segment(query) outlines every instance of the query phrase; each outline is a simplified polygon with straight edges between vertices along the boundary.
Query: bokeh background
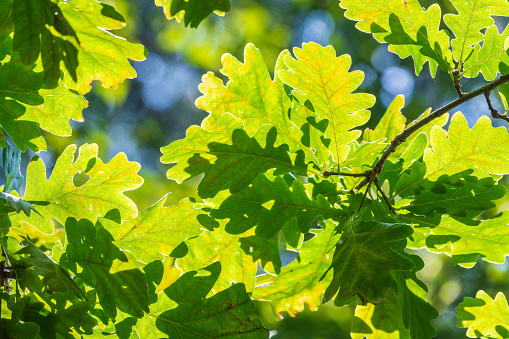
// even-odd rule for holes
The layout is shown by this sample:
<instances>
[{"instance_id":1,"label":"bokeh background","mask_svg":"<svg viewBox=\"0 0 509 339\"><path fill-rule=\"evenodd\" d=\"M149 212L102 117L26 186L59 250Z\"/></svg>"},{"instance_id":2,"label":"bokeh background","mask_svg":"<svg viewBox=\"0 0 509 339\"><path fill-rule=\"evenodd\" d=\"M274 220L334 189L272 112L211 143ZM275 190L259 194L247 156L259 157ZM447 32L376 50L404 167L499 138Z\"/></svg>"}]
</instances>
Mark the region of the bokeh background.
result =
<instances>
[{"instance_id":1,"label":"bokeh background","mask_svg":"<svg viewBox=\"0 0 509 339\"><path fill-rule=\"evenodd\" d=\"M232 0L232 10L223 17L211 15L194 30L165 17L162 8L155 6L153 0L111 0L106 2L114 6L126 18L127 28L114 33L143 44L149 51L148 60L134 64L138 77L123 84L116 90L106 89L96 83L87 97L90 106L84 112L84 122L73 124L73 137L64 138L46 134L50 151L40 154L50 170L58 156L68 144L97 143L100 147L100 157L106 162L119 152L125 152L129 159L142 163L141 174L146 181L141 188L128 194L141 210L156 202L170 192L169 203L174 203L186 196L195 196L196 179L180 185L167 179L165 175L168 166L160 163L160 147L185 136L186 129L193 124L199 124L206 114L195 107L194 102L200 95L198 85L202 74L212 71L220 76L221 56L229 52L242 61L244 45L253 42L261 51L272 74L277 56L283 50L301 46L302 42L314 41L324 45L332 45L339 55L347 53L352 57L352 68L365 71L365 80L359 91L369 92L377 97L377 103L371 110L371 119L365 127L374 127L391 101L399 94L405 94L406 105L403 111L409 123L429 107L437 108L457 97L450 77L439 70L435 79L431 78L427 65L417 78L411 59L402 60L387 50L387 45L380 45L369 35L357 31L354 27L355 23L345 18L337 0ZM465 338L465 330L456 328L455 308L465 295L474 297L478 289L483 289L493 298L498 291L509 293L508 282L509 264L497 265L479 261L471 270L452 265L450 258L421 250L420 254L427 264L420 276L430 288L429 299L441 314L435 322L440 338ZM353 305L341 308L328 304L322 306L316 313L307 310L293 318L286 313L281 320L274 315L269 304L259 302L257 313L274 338L350 338L349 329L353 314ZM490 115L484 99L480 97L458 107L466 116L471 127L481 115ZM482 77L463 81L463 89L467 91L484 83ZM443 12L456 13L453 7L447 0L440 3ZM494 214L509 207L509 202L502 199L497 210L488 212ZM508 22L497 18L497 23L502 30ZM421 1L421 5L428 7L433 1ZM495 106L502 110L500 101L494 100ZM502 121L494 121L495 125L508 125ZM35 154L26 155L25 161Z\"/></svg>"}]
</instances>

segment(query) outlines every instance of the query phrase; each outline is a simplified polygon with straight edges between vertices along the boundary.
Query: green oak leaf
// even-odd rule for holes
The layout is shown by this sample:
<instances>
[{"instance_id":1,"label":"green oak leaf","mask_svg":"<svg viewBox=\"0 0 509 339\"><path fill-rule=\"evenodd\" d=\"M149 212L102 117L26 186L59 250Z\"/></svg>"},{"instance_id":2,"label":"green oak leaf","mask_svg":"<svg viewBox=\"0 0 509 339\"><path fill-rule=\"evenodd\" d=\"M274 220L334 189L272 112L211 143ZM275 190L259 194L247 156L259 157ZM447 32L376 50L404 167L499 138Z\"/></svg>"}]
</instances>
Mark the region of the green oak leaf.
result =
<instances>
[{"instance_id":1,"label":"green oak leaf","mask_svg":"<svg viewBox=\"0 0 509 339\"><path fill-rule=\"evenodd\" d=\"M35 227L41 232L49 234L53 233L53 223L50 218L53 218L64 224L68 217L85 218L95 222L99 216L104 216L110 209L118 209L122 220L135 218L138 212L135 203L124 195L125 191L132 190L140 186L144 180L136 174L141 166L137 163L128 161L124 153L117 154L110 162L105 164L98 158L98 146L94 144L86 144L80 147L78 157L74 160L76 148L75 144L68 146L57 160L49 181L46 177L46 168L44 162L37 156L28 164L26 192L22 200L29 201L34 205L37 201L37 210L44 216L27 217L20 214L3 216L0 220L0 224L4 225L9 221L15 227L20 227L22 223L27 223ZM90 179L84 184L78 187L74 186L73 177L79 173L88 175Z\"/></svg>"},{"instance_id":2,"label":"green oak leaf","mask_svg":"<svg viewBox=\"0 0 509 339\"><path fill-rule=\"evenodd\" d=\"M250 184L258 175L266 172L270 169L276 168L274 175L289 172L293 172L298 175L307 175L307 166L304 162L304 155L302 151L298 153L293 161L288 153L289 149L287 145L274 146L277 138L277 129L273 126L266 135L265 148L261 146L255 138L250 138L243 129L237 129L231 132L223 125L235 125L236 118L230 115L225 115L224 124L220 124L221 130L209 132L198 127L193 129L197 133L189 134L185 139L177 141L163 148L162 162L188 161L189 166L183 169L193 177L205 173L198 187L198 195L203 199L215 197L220 190L229 189L232 194L239 192ZM221 143L214 141L209 142L207 146L196 142L210 135L214 139L221 138L227 130L231 137ZM169 174L174 173L174 169L170 169ZM182 169L182 165L178 167Z\"/></svg>"},{"instance_id":3,"label":"green oak leaf","mask_svg":"<svg viewBox=\"0 0 509 339\"><path fill-rule=\"evenodd\" d=\"M372 33L376 41L389 43L389 50L397 54L402 58L413 56L417 76L427 61L429 61L431 74L435 76L437 67L439 63L446 72L453 68L452 57L449 47L449 37L446 31L439 29L441 16L441 11L438 4L434 4L426 10L422 7L418 0L394 1L388 2L381 0L369 0L361 2L354 0L342 0L340 6L346 10L345 15L348 19L358 21L356 28L363 32Z\"/></svg>"},{"instance_id":4,"label":"green oak leaf","mask_svg":"<svg viewBox=\"0 0 509 339\"><path fill-rule=\"evenodd\" d=\"M13 40L13 50L19 52L21 58L24 64L34 63L40 55L40 33L44 23L44 16L41 14L43 10L43 1L39 0L14 0L12 7L12 16L15 27L15 34Z\"/></svg>"},{"instance_id":5,"label":"green oak leaf","mask_svg":"<svg viewBox=\"0 0 509 339\"><path fill-rule=\"evenodd\" d=\"M84 219L77 221L73 218L68 218L65 225L67 244L64 252L60 258L60 265L72 271L77 278L81 279L89 286L95 290L105 314L110 318L114 319L117 314L117 304L125 312L138 318L143 317L144 313L149 311L148 306L149 302L147 288L142 272L135 268L120 270L115 269L114 261L128 263L129 259L123 251L114 245L114 237L98 222L95 226L91 221Z\"/></svg>"},{"instance_id":6,"label":"green oak leaf","mask_svg":"<svg viewBox=\"0 0 509 339\"><path fill-rule=\"evenodd\" d=\"M249 319L256 307L247 293L244 285L237 283L207 298L219 277L222 270L221 262L214 262L205 268L185 273L173 284L157 295L157 300L150 305L150 311L135 324L133 334L135 338L161 337L176 338L219 338L230 337L251 339L268 338L268 331L264 328L259 319ZM162 274L162 265L151 265L155 267L145 267L146 273L155 278L148 280L149 286L160 282ZM154 274L158 269L160 274Z\"/></svg>"},{"instance_id":7,"label":"green oak leaf","mask_svg":"<svg viewBox=\"0 0 509 339\"><path fill-rule=\"evenodd\" d=\"M410 174L403 173L396 186L396 191L399 196L404 198L412 196L414 200L410 203L400 207L415 214L428 216L435 212L445 213L454 217L465 217L468 215L472 218L477 216L485 211L497 206L492 202L501 198L505 195L506 191L505 187L497 184L491 177L480 179L471 175L472 170L468 170L452 175L442 175L435 182L424 178L426 167L423 163L415 162L412 166Z\"/></svg>"},{"instance_id":8,"label":"green oak leaf","mask_svg":"<svg viewBox=\"0 0 509 339\"><path fill-rule=\"evenodd\" d=\"M459 112L452 117L447 136L441 128L433 127L431 134L431 148L425 151L424 158L427 168L426 179L435 180L443 174L452 174L473 168L473 175L482 178L490 175L498 175L509 174L509 134L505 127L492 128L490 119L486 116L482 116L471 130L464 116Z\"/></svg>"},{"instance_id":9,"label":"green oak leaf","mask_svg":"<svg viewBox=\"0 0 509 339\"><path fill-rule=\"evenodd\" d=\"M23 299L25 303L24 308L21 313L20 319L24 322L40 324L40 332L38 338L57 338L72 339L93 333L93 327L97 325L97 320L91 316L89 312L92 306L88 301L69 302L70 296L66 293L58 292L51 295L46 294L37 296L31 293L27 295Z\"/></svg>"},{"instance_id":10,"label":"green oak leaf","mask_svg":"<svg viewBox=\"0 0 509 339\"><path fill-rule=\"evenodd\" d=\"M24 183L24 178L20 171L21 165L21 154L20 150L16 147L12 147L8 141L5 145L5 148L2 153L2 162L3 168L6 178L6 182L2 192L20 191L20 186Z\"/></svg>"},{"instance_id":11,"label":"green oak leaf","mask_svg":"<svg viewBox=\"0 0 509 339\"><path fill-rule=\"evenodd\" d=\"M349 55L336 56L336 52L332 46L323 47L313 42L303 44L302 49L294 48L295 59L288 55L283 58L288 70L279 70L277 74L283 82L294 89L292 93L300 102L310 101L317 116L322 119L327 119L329 123L325 131L325 136L330 139L329 149L334 162L338 163L345 160L350 150L348 144L355 140L361 135L361 131L352 129L365 123L369 120L370 113L366 109L374 105L375 99L373 95L361 93L351 94L362 83L364 76L361 71L347 72L351 65L351 59Z\"/></svg>"},{"instance_id":12,"label":"green oak leaf","mask_svg":"<svg viewBox=\"0 0 509 339\"><path fill-rule=\"evenodd\" d=\"M363 141L374 141L382 139L391 141L399 134L404 131L406 124L406 120L401 111L405 104L405 100L403 95L398 95L390 104L374 130L367 128L363 133Z\"/></svg>"},{"instance_id":13,"label":"green oak leaf","mask_svg":"<svg viewBox=\"0 0 509 339\"><path fill-rule=\"evenodd\" d=\"M32 210L41 216L42 216L33 206L30 202L25 201L21 199L16 195L11 194L3 192L0 192L0 200L4 200L5 206L2 206L2 211L4 208L6 213L14 211L17 213L24 212L27 217L31 217L30 216ZM5 227L5 223L3 226Z\"/></svg>"},{"instance_id":14,"label":"green oak leaf","mask_svg":"<svg viewBox=\"0 0 509 339\"><path fill-rule=\"evenodd\" d=\"M217 261L221 262L223 266L221 273L216 279L213 291L216 292L224 290L231 286L232 283L243 283L248 292L254 291L255 283L255 277L257 269L257 259L250 255L255 251L250 240L250 237L254 236L254 232L252 231L237 235L233 235L225 231L224 226L212 231L207 231L198 237L186 241L189 251L185 257L177 259L176 266L186 272L192 271L211 264Z\"/></svg>"},{"instance_id":15,"label":"green oak leaf","mask_svg":"<svg viewBox=\"0 0 509 339\"><path fill-rule=\"evenodd\" d=\"M508 47L505 43L505 41L509 35L509 30L507 27L501 35L499 33L496 25L491 25L486 31L482 47L478 44L475 44L473 53L471 55L465 62L463 66L463 76L473 78L477 76L479 72L483 74L484 78L489 81L495 79L499 70L499 64L502 63L509 64L509 56L506 51Z\"/></svg>"},{"instance_id":16,"label":"green oak leaf","mask_svg":"<svg viewBox=\"0 0 509 339\"><path fill-rule=\"evenodd\" d=\"M163 259L163 255L167 256L184 241L195 237L203 233L203 229L197 219L198 214L203 213L200 209L194 208L195 204L188 199L182 200L175 205L168 207L164 207L166 196L157 203L151 206L139 213L137 218L119 224L113 220L105 218L101 219L101 223L110 233L114 237L116 245L123 250L128 250L134 254L137 259L143 262L148 263L159 259Z\"/></svg>"},{"instance_id":17,"label":"green oak leaf","mask_svg":"<svg viewBox=\"0 0 509 339\"><path fill-rule=\"evenodd\" d=\"M22 313L25 308L25 302L21 300L16 301L13 294L11 297L6 304L6 305L11 313L7 315L5 308L2 311L2 316L0 320L0 326L3 330L5 334L9 336L9 338L16 338L25 339L40 338L39 334L40 330L40 326L36 323L27 321L22 323L20 320ZM5 307L4 303L2 306Z\"/></svg>"},{"instance_id":18,"label":"green oak leaf","mask_svg":"<svg viewBox=\"0 0 509 339\"><path fill-rule=\"evenodd\" d=\"M0 43L4 42L5 39L12 33L14 29L14 25L12 17L12 0L5 0L0 3Z\"/></svg>"},{"instance_id":19,"label":"green oak leaf","mask_svg":"<svg viewBox=\"0 0 509 339\"><path fill-rule=\"evenodd\" d=\"M436 336L436 331L432 326L431 321L439 316L438 312L426 299L428 290L425 284L417 277L416 273L424 267L424 263L420 257L416 255L409 255L410 259L414 262L415 266L411 271L406 271L394 272L393 275L398 285L398 299L401 306L401 313L404 326L410 330L411 339L429 339ZM403 254L407 243L402 243L399 250Z\"/></svg>"},{"instance_id":20,"label":"green oak leaf","mask_svg":"<svg viewBox=\"0 0 509 339\"><path fill-rule=\"evenodd\" d=\"M444 22L451 30L455 37L451 42L452 51L455 59L460 65L467 60L473 50L473 46L478 44L486 38L481 30L495 24L492 16L509 16L509 3L505 0L484 0L472 1L450 0L459 14L448 14L444 15Z\"/></svg>"},{"instance_id":21,"label":"green oak leaf","mask_svg":"<svg viewBox=\"0 0 509 339\"><path fill-rule=\"evenodd\" d=\"M358 219L354 221L350 220L342 227L342 235L336 246L331 265L321 278L325 277L329 270L333 269L333 276L331 284L326 289L323 299L324 303L335 296L335 305L341 305L351 301L355 296L359 296L364 304L378 302L385 297L388 291L396 292L396 284L391 275L391 271L411 270L414 266L414 261L390 248L389 243L404 239L411 235L413 231L409 225L397 223L392 224Z\"/></svg>"},{"instance_id":22,"label":"green oak leaf","mask_svg":"<svg viewBox=\"0 0 509 339\"><path fill-rule=\"evenodd\" d=\"M231 5L230 0L155 0L155 4L164 8L164 12L167 18L170 19L176 18L179 23L184 18L185 27L189 25L193 28L197 28L200 22L213 12L223 14L231 9Z\"/></svg>"},{"instance_id":23,"label":"green oak leaf","mask_svg":"<svg viewBox=\"0 0 509 339\"><path fill-rule=\"evenodd\" d=\"M451 217L443 216L436 214L425 217L421 217L409 215L401 215L397 218L404 222L416 224L423 227L420 231L424 237L426 246L431 252L440 253L444 253L452 257L452 263L455 265L459 264L464 267L470 267L474 266L479 255L485 261L496 263L504 263L506 255L509 255L509 233L507 225L509 225L509 212L505 211L490 219L481 221L474 221L474 226L468 225L473 222L470 220L457 220ZM421 247L420 243L415 245L409 244L409 248Z\"/></svg>"},{"instance_id":24,"label":"green oak leaf","mask_svg":"<svg viewBox=\"0 0 509 339\"><path fill-rule=\"evenodd\" d=\"M299 249L299 255L296 260L284 267L278 275L274 276L267 274L257 278L257 286L252 295L253 299L265 301L270 301L273 308L276 313L287 312L293 316L303 311L306 304L311 311L316 311L320 303L320 297L324 292L327 285L330 281L330 277L320 281L321 275L326 271L330 264L332 259L331 247L338 241L340 235L335 235L335 225L330 221L328 221L325 229L311 231L315 235L312 239L305 242Z\"/></svg>"},{"instance_id":25,"label":"green oak leaf","mask_svg":"<svg viewBox=\"0 0 509 339\"><path fill-rule=\"evenodd\" d=\"M7 59L0 69L0 113L0 124L21 151L25 151L28 147L35 152L46 149L46 143L40 132L39 127L51 133L63 136L70 136L72 131L68 120L83 121L82 112L88 105L87 101L75 91L75 86L67 72L56 88L46 88L43 83L42 65L40 63L24 65L16 55ZM10 38L3 43L9 45Z\"/></svg>"},{"instance_id":26,"label":"green oak leaf","mask_svg":"<svg viewBox=\"0 0 509 339\"><path fill-rule=\"evenodd\" d=\"M77 35L80 45L80 49L78 53L77 84L77 89L80 94L84 94L90 92L92 80L99 80L105 88L115 88L127 78L135 78L137 74L127 59L138 61L144 60L147 55L147 51L142 45L130 42L114 35L109 30L121 29L126 25L124 19L112 6L94 1L82 0L70 0L63 2L59 2L59 6L64 16Z\"/></svg>"},{"instance_id":27,"label":"green oak leaf","mask_svg":"<svg viewBox=\"0 0 509 339\"><path fill-rule=\"evenodd\" d=\"M196 107L211 113L201 124L204 129L211 131L224 113L228 112L244 121L246 135L253 137L262 126L269 125L277 127L278 139L275 147L285 143L289 146L290 152L294 153L300 149L307 150L308 155L311 150L301 142L302 134L300 128L305 122L308 115L316 116L311 110L303 109L301 104L297 104L297 109L293 110L292 101L285 90L285 86L277 76L277 70L287 69L282 59L290 53L286 50L282 52L277 59L274 81L270 76L260 51L252 44L247 44L244 51L245 62L242 63L230 54L223 55L222 60L223 67L220 72L228 77L229 81L225 86L222 80L210 72L203 76L198 89L204 94L196 100ZM264 140L257 139L263 146Z\"/></svg>"},{"instance_id":28,"label":"green oak leaf","mask_svg":"<svg viewBox=\"0 0 509 339\"><path fill-rule=\"evenodd\" d=\"M66 271L50 258L40 249L32 243L29 239L25 239L22 243L26 246L15 253L17 255L26 255L27 257L22 261L22 265L36 274L44 277L43 283L49 287L52 292L64 292L71 289L80 299L86 299L86 297Z\"/></svg>"},{"instance_id":29,"label":"green oak leaf","mask_svg":"<svg viewBox=\"0 0 509 339\"><path fill-rule=\"evenodd\" d=\"M341 209L335 208L322 196L318 195L316 200L309 197L303 184L298 180L294 180L290 189L282 177L276 177L273 182L264 175L260 175L251 185L238 193L231 195L222 202L220 206L210 212L211 216L216 219L230 219L226 225L226 231L233 234L240 234L256 226L255 235L265 239L269 239L276 235L285 225L288 221L295 218L299 229L303 233L307 233L310 229L312 221L319 219L340 218L346 215Z\"/></svg>"},{"instance_id":30,"label":"green oak leaf","mask_svg":"<svg viewBox=\"0 0 509 339\"><path fill-rule=\"evenodd\" d=\"M401 307L398 303L398 299L394 296L388 294L384 300L375 305L370 303L366 305L357 305L355 311L355 315L352 323L351 332L352 339L410 339L410 333L404 326L401 317Z\"/></svg>"},{"instance_id":31,"label":"green oak leaf","mask_svg":"<svg viewBox=\"0 0 509 339\"><path fill-rule=\"evenodd\" d=\"M471 338L483 337L497 339L509 338L509 307L505 296L502 292L498 292L494 300L483 290L479 290L474 298L466 297L456 308L458 320L457 327L462 328L468 328L466 335Z\"/></svg>"}]
</instances>

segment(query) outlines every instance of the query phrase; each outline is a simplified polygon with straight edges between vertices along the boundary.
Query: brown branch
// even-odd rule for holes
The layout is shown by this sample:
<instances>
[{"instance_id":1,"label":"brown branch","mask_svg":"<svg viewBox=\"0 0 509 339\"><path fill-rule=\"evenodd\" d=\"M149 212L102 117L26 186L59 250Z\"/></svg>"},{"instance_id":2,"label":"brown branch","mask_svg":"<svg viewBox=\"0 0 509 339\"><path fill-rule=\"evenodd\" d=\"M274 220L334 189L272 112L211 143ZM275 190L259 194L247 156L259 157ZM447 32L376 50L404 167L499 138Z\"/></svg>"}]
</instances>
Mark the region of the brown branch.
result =
<instances>
[{"instance_id":1,"label":"brown branch","mask_svg":"<svg viewBox=\"0 0 509 339\"><path fill-rule=\"evenodd\" d=\"M491 116L495 119L501 119L509 123L509 118L507 115L503 115L498 112L498 110L493 107L490 98L490 91L485 91L484 93L488 106L489 109L491 113Z\"/></svg>"},{"instance_id":2,"label":"brown branch","mask_svg":"<svg viewBox=\"0 0 509 339\"><path fill-rule=\"evenodd\" d=\"M453 75L453 79L454 87L457 93L458 93L458 97L461 98L465 93L464 94L461 90L461 86L459 72L460 71L456 70L452 73Z\"/></svg>"},{"instance_id":3,"label":"brown branch","mask_svg":"<svg viewBox=\"0 0 509 339\"><path fill-rule=\"evenodd\" d=\"M404 131L395 137L387 148L383 152L381 157L372 169L372 175L376 175L380 173L386 161L391 153L395 152L398 146L405 142L407 138L422 127L458 106L478 96L490 91L503 84L509 82L509 73L491 82L486 85L468 93L464 93L461 97L438 109L433 112L428 116L417 122L413 125L404 130Z\"/></svg>"},{"instance_id":4,"label":"brown branch","mask_svg":"<svg viewBox=\"0 0 509 339\"><path fill-rule=\"evenodd\" d=\"M359 213L362 207L366 197L370 189L370 187L373 181L373 180L377 177L372 175L369 179L370 179L368 185L366 189L365 194L364 194L359 207L357 210L357 214ZM367 177L366 179L368 179Z\"/></svg>"},{"instance_id":5,"label":"brown branch","mask_svg":"<svg viewBox=\"0 0 509 339\"><path fill-rule=\"evenodd\" d=\"M369 175L368 171L367 171L363 173L350 173L336 172L324 171L323 174L324 177L328 177L332 175L346 176L355 177L366 177Z\"/></svg>"},{"instance_id":6,"label":"brown branch","mask_svg":"<svg viewBox=\"0 0 509 339\"><path fill-rule=\"evenodd\" d=\"M385 194L380 185L380 183L378 177L375 176L373 180L376 186L378 191L379 191L389 208L390 212L396 215L398 215L394 208L389 201L388 197Z\"/></svg>"}]
</instances>

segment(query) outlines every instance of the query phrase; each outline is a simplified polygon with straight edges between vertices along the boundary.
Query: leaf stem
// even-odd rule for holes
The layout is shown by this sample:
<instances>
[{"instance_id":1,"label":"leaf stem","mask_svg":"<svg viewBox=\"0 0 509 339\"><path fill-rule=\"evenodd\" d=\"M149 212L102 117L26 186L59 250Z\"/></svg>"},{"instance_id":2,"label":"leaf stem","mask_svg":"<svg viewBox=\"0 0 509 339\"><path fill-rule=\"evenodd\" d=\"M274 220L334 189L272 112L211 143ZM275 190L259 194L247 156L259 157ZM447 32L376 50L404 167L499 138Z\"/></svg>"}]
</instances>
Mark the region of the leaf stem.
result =
<instances>
[{"instance_id":1,"label":"leaf stem","mask_svg":"<svg viewBox=\"0 0 509 339\"><path fill-rule=\"evenodd\" d=\"M391 213L397 215L398 215L394 208L389 201L388 197L385 194L380 185L380 183L378 177L375 176L373 180L377 188L377 189L380 193L388 206Z\"/></svg>"}]
</instances>

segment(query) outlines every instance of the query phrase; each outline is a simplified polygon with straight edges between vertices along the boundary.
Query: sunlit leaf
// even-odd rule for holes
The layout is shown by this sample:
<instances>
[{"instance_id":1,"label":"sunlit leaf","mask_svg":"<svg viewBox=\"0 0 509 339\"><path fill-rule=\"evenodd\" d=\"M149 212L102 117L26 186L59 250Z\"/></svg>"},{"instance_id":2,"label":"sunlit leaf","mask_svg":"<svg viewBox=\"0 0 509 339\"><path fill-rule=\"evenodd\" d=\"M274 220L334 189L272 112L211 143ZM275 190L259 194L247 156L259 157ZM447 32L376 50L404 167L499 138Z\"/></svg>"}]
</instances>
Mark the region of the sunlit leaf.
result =
<instances>
[{"instance_id":1,"label":"sunlit leaf","mask_svg":"<svg viewBox=\"0 0 509 339\"><path fill-rule=\"evenodd\" d=\"M227 12L230 10L231 6L230 0L155 0L155 4L164 8L164 12L167 18L170 19L176 18L179 23L183 18L186 26L190 25L190 27L197 28L200 22L213 12L219 11L220 12Z\"/></svg>"},{"instance_id":2,"label":"sunlit leaf","mask_svg":"<svg viewBox=\"0 0 509 339\"><path fill-rule=\"evenodd\" d=\"M405 101L403 95L398 95L391 103L382 117L376 126L375 130L366 129L363 134L363 140L368 141L375 141L380 139L384 139L388 141L391 141L406 128L406 120L400 110L404 107Z\"/></svg>"},{"instance_id":3,"label":"sunlit leaf","mask_svg":"<svg viewBox=\"0 0 509 339\"><path fill-rule=\"evenodd\" d=\"M505 127L492 128L490 119L486 116L482 116L477 122L471 130L464 116L460 113L456 113L452 118L447 135L441 128L434 127L431 133L431 148L425 151L424 158L427 168L426 178L434 180L444 174L452 174L469 169L473 169L473 175L482 178L490 175L496 175L509 174L509 134Z\"/></svg>"},{"instance_id":4,"label":"sunlit leaf","mask_svg":"<svg viewBox=\"0 0 509 339\"><path fill-rule=\"evenodd\" d=\"M445 30L440 30L441 12L439 5L434 4L425 10L417 0L394 1L388 2L381 0L358 1L354 0L343 0L339 5L347 10L344 15L349 19L357 21L356 28L364 32L371 33L380 42L389 42L389 50L399 54L402 59L411 55L414 60L417 76L427 61L429 61L431 74L435 76L437 65L440 65L443 70L448 71L453 68L451 52L449 50L449 37Z\"/></svg>"},{"instance_id":5,"label":"sunlit leaf","mask_svg":"<svg viewBox=\"0 0 509 339\"><path fill-rule=\"evenodd\" d=\"M484 290L479 290L474 298L466 297L456 308L457 316L459 320L456 327L464 328L468 328L466 335L471 338L476 338L481 337L497 339L507 338L509 335L509 307L505 295L500 291L493 300Z\"/></svg>"},{"instance_id":6,"label":"sunlit leaf","mask_svg":"<svg viewBox=\"0 0 509 339\"><path fill-rule=\"evenodd\" d=\"M494 20L492 16L509 16L509 3L505 0L484 0L472 1L450 0L458 12L458 14L448 14L444 15L444 21L451 30L455 37L451 42L454 57L457 62L461 63L466 61L472 51L474 44L477 44L484 40L485 37L481 30L494 24Z\"/></svg>"},{"instance_id":7,"label":"sunlit leaf","mask_svg":"<svg viewBox=\"0 0 509 339\"><path fill-rule=\"evenodd\" d=\"M32 225L42 232L48 234L53 232L53 223L49 218L53 218L64 224L68 217L85 218L95 221L112 209L117 209L121 216L122 220L131 219L137 216L137 208L133 201L125 196L124 192L139 187L144 180L137 175L140 165L134 162L129 162L123 153L118 154L105 165L97 156L99 148L94 144L86 144L80 147L78 157L74 161L76 145L68 146L58 159L49 180L46 177L46 167L42 159L35 157L30 163L27 170L27 180L26 193L23 200L32 202L43 217L37 216L27 217L20 214L4 216L1 223L11 222L13 226L19 227L22 222ZM73 181L74 176L79 173L88 175L90 179L82 186L76 187Z\"/></svg>"},{"instance_id":8,"label":"sunlit leaf","mask_svg":"<svg viewBox=\"0 0 509 339\"><path fill-rule=\"evenodd\" d=\"M112 235L115 239L115 244L122 249L131 251L135 256L139 260L146 263L156 260L161 260L163 255L167 256L184 241L197 236L203 232L203 229L197 220L197 217L202 210L193 208L194 204L189 199L181 200L178 204L168 207L163 207L166 197L143 211L139 213L137 218L129 221L124 221L121 225L111 220L105 218L101 219L101 223Z\"/></svg>"},{"instance_id":9,"label":"sunlit leaf","mask_svg":"<svg viewBox=\"0 0 509 339\"><path fill-rule=\"evenodd\" d=\"M509 64L509 56L506 51L507 47L505 41L509 35L509 29L506 28L502 34L499 33L496 25L491 25L486 31L482 47L478 44L475 43L474 50L469 58L465 62L463 66L464 67L463 76L470 77L476 77L480 71L486 80L492 80L496 78L499 70L499 64L501 63Z\"/></svg>"},{"instance_id":10,"label":"sunlit leaf","mask_svg":"<svg viewBox=\"0 0 509 339\"><path fill-rule=\"evenodd\" d=\"M282 81L294 89L293 95L301 102L310 101L318 117L329 121L325 134L327 138L331 139L329 149L335 162L339 163L345 160L350 149L348 144L356 139L361 135L361 131L352 129L365 123L369 120L370 113L366 109L372 106L375 101L373 95L361 93L351 94L362 83L364 76L361 71L348 72L351 65L351 59L349 55L336 56L336 52L332 46L323 47L315 43L304 43L302 49L294 48L295 59L290 56L285 56L284 61L289 70L279 70L278 75Z\"/></svg>"},{"instance_id":11,"label":"sunlit leaf","mask_svg":"<svg viewBox=\"0 0 509 339\"><path fill-rule=\"evenodd\" d=\"M180 162L178 169L182 169L184 161L190 165L183 170L193 176L204 173L204 176L198 187L198 195L202 198L212 198L220 191L229 188L231 193L237 193L249 185L258 175L266 172L270 169L275 168L275 174L293 172L298 175L306 175L308 166L304 164L303 153L299 152L293 162L288 152L290 148L286 145L274 147L277 137L277 131L275 127L271 128L266 137L265 148L261 146L255 138L250 138L243 129L238 129L232 132L227 126L236 125L236 119L230 115L225 115L224 121L218 121L220 130L209 132L198 127L188 132L186 139L180 140L161 149L163 153L162 162ZM224 143L212 141L206 145L200 139L210 135L215 139L226 137L225 132L231 135ZM168 171L169 176L174 172L173 168Z\"/></svg>"},{"instance_id":12,"label":"sunlit leaf","mask_svg":"<svg viewBox=\"0 0 509 339\"><path fill-rule=\"evenodd\" d=\"M457 220L451 217L436 215L432 215L425 217L420 217L400 215L400 220L410 223L414 223L427 228L423 230L426 236L426 245L430 251L438 253L444 253L452 257L452 263L467 267L471 267L476 263L478 256L489 262L500 263L504 263L506 255L509 255L509 232L508 228L509 220L509 211L504 212L490 219L481 221L463 220ZM410 243L409 247L414 247Z\"/></svg>"},{"instance_id":13,"label":"sunlit leaf","mask_svg":"<svg viewBox=\"0 0 509 339\"><path fill-rule=\"evenodd\" d=\"M355 316L352 323L351 334L353 339L411 339L409 332L404 326L401 317L401 308L396 297L389 294L383 300L375 305L371 304L365 305L357 305L355 311Z\"/></svg>"},{"instance_id":14,"label":"sunlit leaf","mask_svg":"<svg viewBox=\"0 0 509 339\"><path fill-rule=\"evenodd\" d=\"M245 242L248 237L255 236L253 231L237 235L233 235L225 231L224 226L212 231L208 231L196 238L186 241L189 251L185 257L178 259L176 265L185 272L192 271L211 264L217 261L221 262L223 268L219 277L215 279L214 292L225 290L234 283L243 283L247 291L251 292L255 285L255 276L257 268L256 259L251 256L253 250L246 246Z\"/></svg>"},{"instance_id":15,"label":"sunlit leaf","mask_svg":"<svg viewBox=\"0 0 509 339\"><path fill-rule=\"evenodd\" d=\"M299 249L299 255L296 260L287 266L285 266L277 276L267 275L257 278L257 286L252 294L253 299L260 300L270 301L276 313L287 312L293 316L304 310L304 306L307 305L311 311L316 311L320 303L320 298L331 279L330 276L321 281L319 279L329 266L332 258L332 253L329 251L339 238L339 235L335 235L335 225L330 221L323 230L312 230L315 235L311 240L305 242Z\"/></svg>"},{"instance_id":16,"label":"sunlit leaf","mask_svg":"<svg viewBox=\"0 0 509 339\"><path fill-rule=\"evenodd\" d=\"M147 55L147 51L142 45L130 42L114 35L108 31L123 28L125 24L124 18L109 5L94 1L80 0L71 0L58 3L63 14L76 33L81 47L78 54L78 67L77 71L78 81L78 93L84 94L90 91L92 80L99 80L105 88L115 88L127 78L134 78L137 74L127 59L138 61L144 60Z\"/></svg>"},{"instance_id":17,"label":"sunlit leaf","mask_svg":"<svg viewBox=\"0 0 509 339\"><path fill-rule=\"evenodd\" d=\"M246 292L244 285L237 283L218 293L208 298L207 297L222 271L222 266L220 262L216 262L200 270L189 272L180 277L176 282L157 295L157 300L151 304L149 313L135 324L134 333L135 338L163 337L176 338L220 338L229 337L255 339L268 337L268 331L264 328L259 319L249 319L256 307ZM146 273L152 276L157 276L152 272L156 269L145 267ZM159 281L148 281L149 286Z\"/></svg>"},{"instance_id":18,"label":"sunlit leaf","mask_svg":"<svg viewBox=\"0 0 509 339\"><path fill-rule=\"evenodd\" d=\"M260 51L252 44L247 44L244 51L245 62L242 63L230 54L223 55L222 60L223 67L220 72L229 78L227 85L211 72L204 75L198 89L204 94L196 100L196 107L211 113L201 124L204 129L211 131L222 114L228 112L243 121L247 135L253 137L260 127L268 124L276 127L278 131L278 139L275 147L286 143L292 153L302 148L302 133L298 122L296 126L291 120L295 120L305 123L306 114L315 114L308 110L300 109L292 112L292 119L288 116L288 110L292 108L292 102L285 90L284 85L276 75L273 81L270 76ZM289 51L283 51L280 55L276 64L276 70L287 68L283 62L284 56L289 55ZM258 140L261 144L264 140Z\"/></svg>"}]
</instances>

